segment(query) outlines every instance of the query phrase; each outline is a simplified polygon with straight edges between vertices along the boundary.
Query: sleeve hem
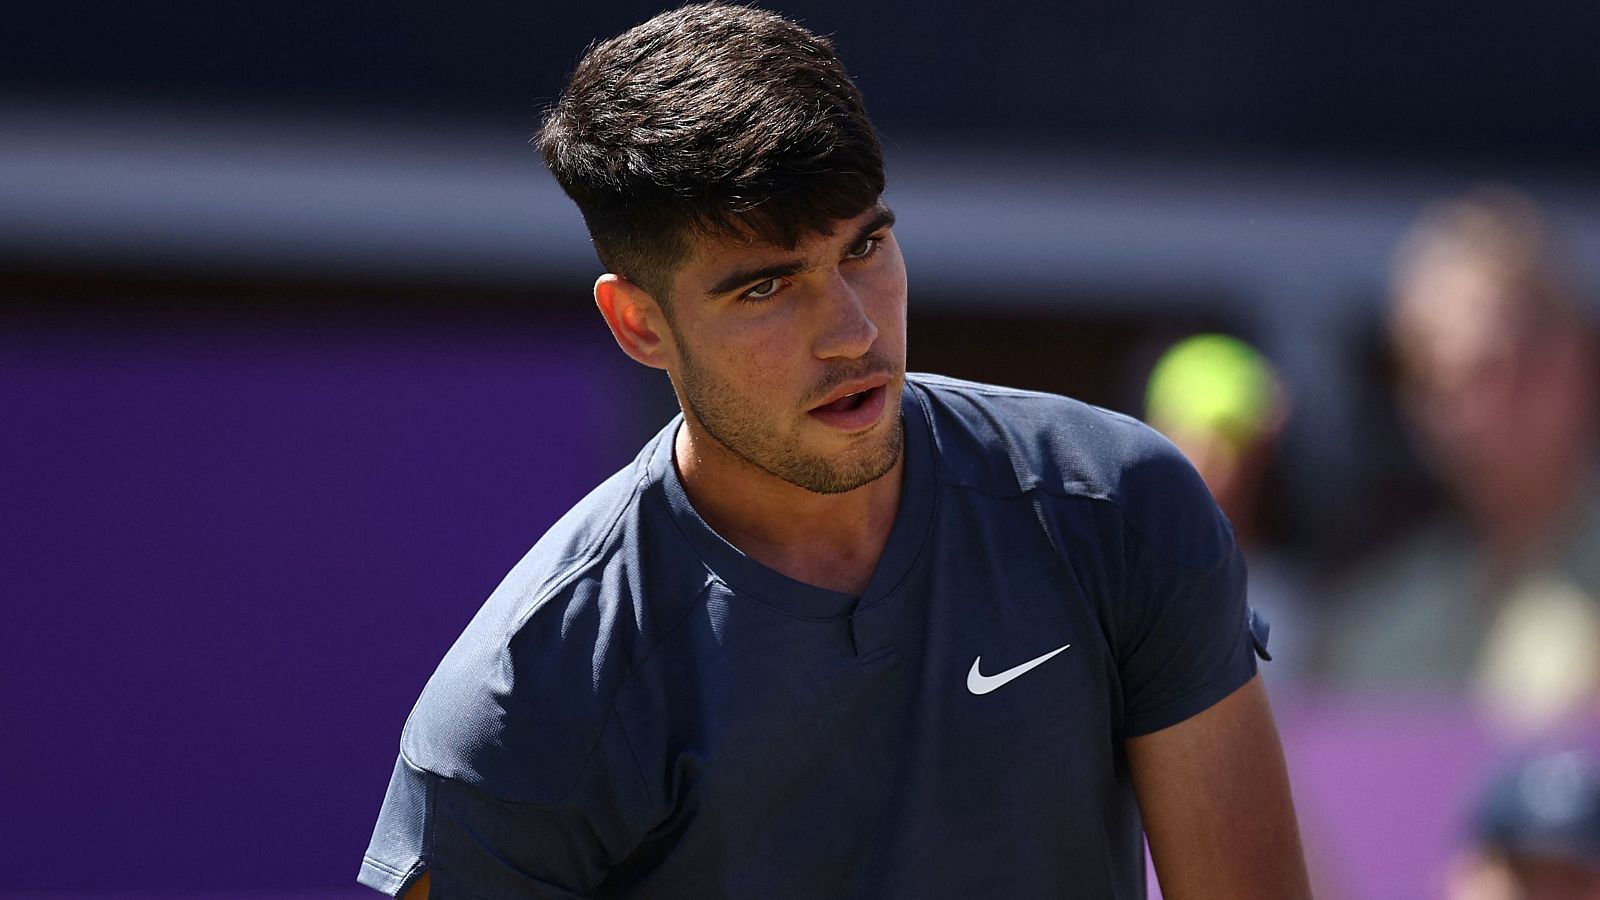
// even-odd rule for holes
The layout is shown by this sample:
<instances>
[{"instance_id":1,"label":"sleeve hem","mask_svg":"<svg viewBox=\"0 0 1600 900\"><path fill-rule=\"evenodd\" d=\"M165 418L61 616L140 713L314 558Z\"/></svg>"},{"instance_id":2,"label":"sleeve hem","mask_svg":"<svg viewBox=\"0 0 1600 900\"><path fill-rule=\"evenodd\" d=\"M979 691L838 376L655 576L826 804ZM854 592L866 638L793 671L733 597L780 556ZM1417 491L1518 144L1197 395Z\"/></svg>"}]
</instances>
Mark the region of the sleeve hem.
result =
<instances>
[{"instance_id":1,"label":"sleeve hem","mask_svg":"<svg viewBox=\"0 0 1600 900\"><path fill-rule=\"evenodd\" d=\"M420 876L426 867L419 861L404 872L370 856L364 856L356 881L361 884L392 897L400 897Z\"/></svg>"},{"instance_id":2,"label":"sleeve hem","mask_svg":"<svg viewBox=\"0 0 1600 900\"><path fill-rule=\"evenodd\" d=\"M1250 653L1244 657L1243 663L1201 687L1174 700L1126 719L1124 733L1127 738L1140 737L1182 722L1204 711L1227 697L1254 678L1258 670L1254 655Z\"/></svg>"}]
</instances>

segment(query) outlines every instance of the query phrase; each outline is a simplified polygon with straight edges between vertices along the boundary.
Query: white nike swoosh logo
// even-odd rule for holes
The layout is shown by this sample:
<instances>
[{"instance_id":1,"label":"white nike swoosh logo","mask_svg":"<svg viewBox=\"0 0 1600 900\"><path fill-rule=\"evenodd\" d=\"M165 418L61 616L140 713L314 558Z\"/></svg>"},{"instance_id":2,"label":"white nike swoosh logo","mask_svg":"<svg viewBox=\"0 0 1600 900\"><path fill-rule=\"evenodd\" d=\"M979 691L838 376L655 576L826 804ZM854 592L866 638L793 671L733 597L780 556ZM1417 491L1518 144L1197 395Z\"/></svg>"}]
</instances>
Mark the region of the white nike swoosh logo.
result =
<instances>
[{"instance_id":1,"label":"white nike swoosh logo","mask_svg":"<svg viewBox=\"0 0 1600 900\"><path fill-rule=\"evenodd\" d=\"M1072 646L1068 644L1034 659L992 676L985 676L980 671L981 656L976 658L967 676L967 687L973 695L982 695L993 691L1042 664Z\"/></svg>"}]
</instances>

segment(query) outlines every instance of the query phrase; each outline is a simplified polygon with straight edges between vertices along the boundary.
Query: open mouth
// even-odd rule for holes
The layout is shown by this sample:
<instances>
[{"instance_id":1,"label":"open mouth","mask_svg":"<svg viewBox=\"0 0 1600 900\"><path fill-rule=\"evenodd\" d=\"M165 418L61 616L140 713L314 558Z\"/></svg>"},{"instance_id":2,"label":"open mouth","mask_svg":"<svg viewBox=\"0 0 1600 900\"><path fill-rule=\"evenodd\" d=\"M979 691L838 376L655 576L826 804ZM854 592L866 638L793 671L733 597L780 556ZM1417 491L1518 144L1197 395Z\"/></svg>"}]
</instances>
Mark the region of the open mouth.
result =
<instances>
[{"instance_id":1,"label":"open mouth","mask_svg":"<svg viewBox=\"0 0 1600 900\"><path fill-rule=\"evenodd\" d=\"M849 432L857 432L871 427L881 419L885 408L886 386L880 385L851 393L809 411L812 418L834 428Z\"/></svg>"},{"instance_id":2,"label":"open mouth","mask_svg":"<svg viewBox=\"0 0 1600 900\"><path fill-rule=\"evenodd\" d=\"M883 390L881 388L875 387L847 395L835 401L816 408L816 412L848 412L856 410L868 402L874 392Z\"/></svg>"}]
</instances>

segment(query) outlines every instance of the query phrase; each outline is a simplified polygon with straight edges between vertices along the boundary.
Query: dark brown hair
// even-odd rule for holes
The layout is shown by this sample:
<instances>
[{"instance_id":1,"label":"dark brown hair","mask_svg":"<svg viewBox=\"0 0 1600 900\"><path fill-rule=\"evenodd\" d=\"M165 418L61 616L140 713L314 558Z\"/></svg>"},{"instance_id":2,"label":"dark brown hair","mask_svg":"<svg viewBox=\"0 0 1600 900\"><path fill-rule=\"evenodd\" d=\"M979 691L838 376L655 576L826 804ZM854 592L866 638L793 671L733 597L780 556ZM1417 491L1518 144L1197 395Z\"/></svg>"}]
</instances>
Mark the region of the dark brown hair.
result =
<instances>
[{"instance_id":1,"label":"dark brown hair","mask_svg":"<svg viewBox=\"0 0 1600 900\"><path fill-rule=\"evenodd\" d=\"M690 5L660 15L616 37L590 47L547 116L536 140L552 173L583 214L598 256L608 270L630 279L666 305L672 273L688 252L690 237L741 238L792 248L808 233L828 233L834 221L857 216L876 202L885 185L880 144L858 91L827 40L772 12L715 3Z\"/></svg>"}]
</instances>

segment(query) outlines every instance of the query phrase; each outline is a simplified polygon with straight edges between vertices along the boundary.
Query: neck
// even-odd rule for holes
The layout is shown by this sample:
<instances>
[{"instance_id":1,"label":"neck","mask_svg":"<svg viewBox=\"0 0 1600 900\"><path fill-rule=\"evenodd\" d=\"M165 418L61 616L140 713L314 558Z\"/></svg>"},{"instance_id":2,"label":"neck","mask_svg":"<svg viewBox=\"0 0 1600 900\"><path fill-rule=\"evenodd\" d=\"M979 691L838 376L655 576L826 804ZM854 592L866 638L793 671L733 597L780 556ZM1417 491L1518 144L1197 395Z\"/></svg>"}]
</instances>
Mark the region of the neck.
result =
<instances>
[{"instance_id":1,"label":"neck","mask_svg":"<svg viewBox=\"0 0 1600 900\"><path fill-rule=\"evenodd\" d=\"M892 529L899 505L904 467L904 450L888 473L851 491L834 494L819 494L794 485L760 469L734 454L687 419L675 438L674 458L686 492L696 511L719 535L752 559L795 580L842 593L860 595L865 591Z\"/></svg>"}]
</instances>

